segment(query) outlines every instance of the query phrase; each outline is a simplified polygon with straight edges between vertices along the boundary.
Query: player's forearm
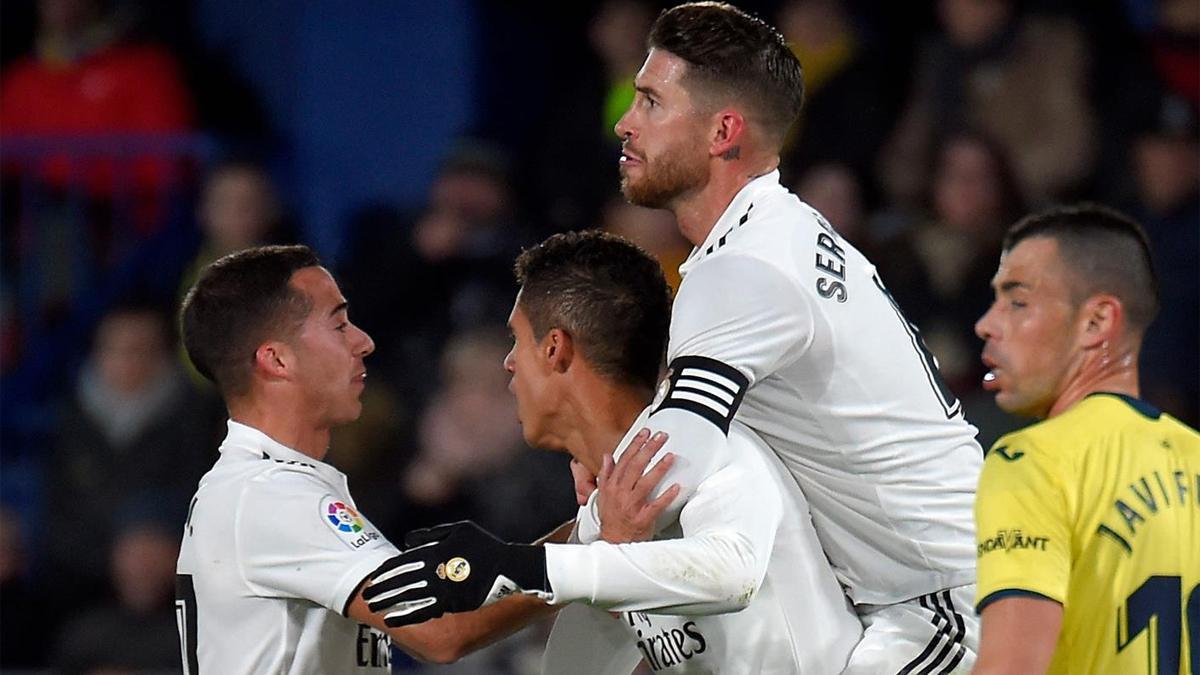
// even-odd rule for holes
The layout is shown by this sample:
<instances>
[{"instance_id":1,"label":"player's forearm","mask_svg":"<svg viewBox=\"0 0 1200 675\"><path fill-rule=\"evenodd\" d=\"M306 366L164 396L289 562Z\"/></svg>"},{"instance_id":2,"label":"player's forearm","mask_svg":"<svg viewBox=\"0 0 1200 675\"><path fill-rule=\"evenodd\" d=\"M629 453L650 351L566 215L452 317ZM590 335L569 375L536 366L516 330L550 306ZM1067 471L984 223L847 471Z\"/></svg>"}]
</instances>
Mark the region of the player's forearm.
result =
<instances>
[{"instance_id":1,"label":"player's forearm","mask_svg":"<svg viewBox=\"0 0 1200 675\"><path fill-rule=\"evenodd\" d=\"M585 545L547 545L547 572L556 605L572 602L584 602L609 611L635 611L703 615L732 612L744 609L757 591L765 574L767 552L757 551L746 538L734 531L687 538L615 545L602 542Z\"/></svg>"},{"instance_id":2,"label":"player's forearm","mask_svg":"<svg viewBox=\"0 0 1200 675\"><path fill-rule=\"evenodd\" d=\"M436 663L452 663L466 655L505 638L533 623L552 615L560 609L530 596L514 595L475 611L445 615L440 618L409 626L386 629L395 644L419 660Z\"/></svg>"},{"instance_id":3,"label":"player's forearm","mask_svg":"<svg viewBox=\"0 0 1200 675\"><path fill-rule=\"evenodd\" d=\"M347 613L350 618L369 625L388 634L394 644L418 660L434 663L452 663L466 655L504 638L537 621L553 614L559 609L531 596L514 595L475 611L451 614L421 623L392 628L387 626L382 613L372 613L360 592L352 602Z\"/></svg>"},{"instance_id":4,"label":"player's forearm","mask_svg":"<svg viewBox=\"0 0 1200 675\"><path fill-rule=\"evenodd\" d=\"M705 476L679 509L678 524L681 536L646 542L612 544L600 541L580 546L546 546L546 575L556 604L579 601L607 610L702 615L725 613L744 609L755 595L766 573L782 513L782 499L762 465L749 456L734 457L724 467ZM730 445L721 443L716 454L733 455ZM668 481L678 464L667 471Z\"/></svg>"}]
</instances>

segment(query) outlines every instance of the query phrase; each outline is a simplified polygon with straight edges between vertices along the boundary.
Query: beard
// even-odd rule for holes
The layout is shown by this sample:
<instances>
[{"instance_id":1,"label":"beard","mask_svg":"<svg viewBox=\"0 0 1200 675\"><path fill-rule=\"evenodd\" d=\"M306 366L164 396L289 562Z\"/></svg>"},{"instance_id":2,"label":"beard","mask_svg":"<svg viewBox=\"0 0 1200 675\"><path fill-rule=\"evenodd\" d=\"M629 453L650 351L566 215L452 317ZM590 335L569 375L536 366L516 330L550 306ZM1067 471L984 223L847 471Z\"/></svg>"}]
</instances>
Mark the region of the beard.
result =
<instances>
[{"instance_id":1,"label":"beard","mask_svg":"<svg viewBox=\"0 0 1200 675\"><path fill-rule=\"evenodd\" d=\"M666 208L680 196L704 185L708 179L708 165L705 157L699 153L690 153L683 144L668 148L661 156L653 158L646 157L641 165L641 177L635 180L623 170L620 185L623 195L631 204L654 209Z\"/></svg>"}]
</instances>

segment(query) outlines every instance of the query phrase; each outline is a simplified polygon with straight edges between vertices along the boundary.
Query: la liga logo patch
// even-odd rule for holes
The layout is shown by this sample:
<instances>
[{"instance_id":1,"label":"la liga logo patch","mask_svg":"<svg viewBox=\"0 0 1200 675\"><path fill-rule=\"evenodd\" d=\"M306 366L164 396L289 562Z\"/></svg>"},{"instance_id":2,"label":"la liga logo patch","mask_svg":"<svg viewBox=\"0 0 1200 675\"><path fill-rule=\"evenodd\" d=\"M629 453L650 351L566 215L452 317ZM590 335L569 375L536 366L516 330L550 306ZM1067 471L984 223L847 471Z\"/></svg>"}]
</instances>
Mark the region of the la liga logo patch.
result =
<instances>
[{"instance_id":1,"label":"la liga logo patch","mask_svg":"<svg viewBox=\"0 0 1200 675\"><path fill-rule=\"evenodd\" d=\"M375 531L367 528L368 524L354 508L346 503L331 496L326 496L321 503L320 510L322 518L331 529L346 543L353 549L358 549L370 542L380 539L381 535Z\"/></svg>"},{"instance_id":2,"label":"la liga logo patch","mask_svg":"<svg viewBox=\"0 0 1200 675\"><path fill-rule=\"evenodd\" d=\"M327 505L326 510L326 515L330 522L338 531L348 533L361 531L363 528L363 521L357 512L351 507L340 501L336 501Z\"/></svg>"}]
</instances>

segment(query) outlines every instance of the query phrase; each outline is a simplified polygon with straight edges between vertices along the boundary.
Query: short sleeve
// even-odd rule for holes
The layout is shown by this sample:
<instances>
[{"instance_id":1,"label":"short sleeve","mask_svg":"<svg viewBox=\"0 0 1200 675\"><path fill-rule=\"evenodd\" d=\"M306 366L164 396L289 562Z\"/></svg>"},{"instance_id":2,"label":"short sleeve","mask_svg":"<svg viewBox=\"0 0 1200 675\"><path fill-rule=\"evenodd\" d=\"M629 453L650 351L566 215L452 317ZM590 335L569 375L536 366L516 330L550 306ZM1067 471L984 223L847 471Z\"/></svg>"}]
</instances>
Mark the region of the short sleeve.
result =
<instances>
[{"instance_id":1,"label":"short sleeve","mask_svg":"<svg viewBox=\"0 0 1200 675\"><path fill-rule=\"evenodd\" d=\"M813 319L808 297L780 271L765 262L746 255L729 253L717 255L697 265L685 278L672 309L668 363L680 357L697 356L715 360L737 369L748 378L751 385L799 357L811 342Z\"/></svg>"},{"instance_id":2,"label":"short sleeve","mask_svg":"<svg viewBox=\"0 0 1200 675\"><path fill-rule=\"evenodd\" d=\"M297 471L282 471L261 482L251 482L242 494L235 523L238 558L245 581L253 591L263 596L307 599L340 614L362 581L383 562L397 554L398 550L356 509L351 501L339 496L317 477Z\"/></svg>"},{"instance_id":3,"label":"short sleeve","mask_svg":"<svg viewBox=\"0 0 1200 675\"><path fill-rule=\"evenodd\" d=\"M975 507L977 550L977 609L1008 595L1033 594L1063 603L1066 598L1070 572L1071 528L1063 484L1068 478L1052 456L1036 446L1028 436L1017 434L1001 438L987 455L980 478Z\"/></svg>"}]
</instances>

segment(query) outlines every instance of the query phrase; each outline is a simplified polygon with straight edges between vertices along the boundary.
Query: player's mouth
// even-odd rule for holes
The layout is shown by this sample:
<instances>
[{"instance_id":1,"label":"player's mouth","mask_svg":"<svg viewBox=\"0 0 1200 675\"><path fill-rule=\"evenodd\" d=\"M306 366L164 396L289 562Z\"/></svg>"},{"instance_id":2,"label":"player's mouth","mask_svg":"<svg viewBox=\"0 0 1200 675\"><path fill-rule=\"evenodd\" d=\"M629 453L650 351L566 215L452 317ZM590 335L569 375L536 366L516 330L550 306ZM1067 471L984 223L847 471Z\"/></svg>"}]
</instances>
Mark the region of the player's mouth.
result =
<instances>
[{"instance_id":1,"label":"player's mouth","mask_svg":"<svg viewBox=\"0 0 1200 675\"><path fill-rule=\"evenodd\" d=\"M352 379L352 383L361 385L365 386L365 380L368 373L364 370L356 374Z\"/></svg>"},{"instance_id":2,"label":"player's mouth","mask_svg":"<svg viewBox=\"0 0 1200 675\"><path fill-rule=\"evenodd\" d=\"M621 156L619 159L619 166L622 168L642 164L643 160L628 149L623 149Z\"/></svg>"}]
</instances>

